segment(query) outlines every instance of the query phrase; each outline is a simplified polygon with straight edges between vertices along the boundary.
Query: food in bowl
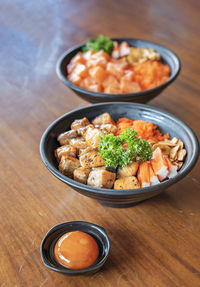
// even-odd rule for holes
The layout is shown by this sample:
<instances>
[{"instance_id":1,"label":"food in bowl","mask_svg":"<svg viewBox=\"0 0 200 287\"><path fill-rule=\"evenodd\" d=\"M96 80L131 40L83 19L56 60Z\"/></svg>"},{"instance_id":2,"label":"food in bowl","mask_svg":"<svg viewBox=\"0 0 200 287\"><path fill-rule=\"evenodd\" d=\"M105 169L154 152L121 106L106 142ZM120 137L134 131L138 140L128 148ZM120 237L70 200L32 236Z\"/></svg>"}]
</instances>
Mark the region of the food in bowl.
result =
<instances>
[{"instance_id":1,"label":"food in bowl","mask_svg":"<svg viewBox=\"0 0 200 287\"><path fill-rule=\"evenodd\" d=\"M61 146L55 150L55 155L59 163L59 170L65 175L83 184L96 187L112 189L134 189L158 184L163 181L176 176L183 163L186 153L183 142L179 139L175 138L171 139L169 134L163 135L153 123L140 120L133 120L125 118L119 118L116 123L107 112L96 117L90 122L86 117L76 120L71 123L71 130L65 132L61 134L57 138Z\"/></svg>"},{"instance_id":2,"label":"food in bowl","mask_svg":"<svg viewBox=\"0 0 200 287\"><path fill-rule=\"evenodd\" d=\"M123 94L134 93L154 88L162 84L168 80L170 76L170 70L169 66L163 63L160 54L152 49L132 47L126 42L119 43L101 35L96 39L89 40L83 48L82 52L78 52L71 60L67 67L67 73L68 71L67 79L74 84L88 91L110 94Z\"/></svg>"},{"instance_id":3,"label":"food in bowl","mask_svg":"<svg viewBox=\"0 0 200 287\"><path fill-rule=\"evenodd\" d=\"M97 259L99 255L99 249L98 245L96 241L92 236L87 233L79 231L72 231L66 233L59 238L56 243L54 249L54 254L57 261L62 265L70 269L77 270L78 270L84 269L92 265Z\"/></svg>"}]
</instances>

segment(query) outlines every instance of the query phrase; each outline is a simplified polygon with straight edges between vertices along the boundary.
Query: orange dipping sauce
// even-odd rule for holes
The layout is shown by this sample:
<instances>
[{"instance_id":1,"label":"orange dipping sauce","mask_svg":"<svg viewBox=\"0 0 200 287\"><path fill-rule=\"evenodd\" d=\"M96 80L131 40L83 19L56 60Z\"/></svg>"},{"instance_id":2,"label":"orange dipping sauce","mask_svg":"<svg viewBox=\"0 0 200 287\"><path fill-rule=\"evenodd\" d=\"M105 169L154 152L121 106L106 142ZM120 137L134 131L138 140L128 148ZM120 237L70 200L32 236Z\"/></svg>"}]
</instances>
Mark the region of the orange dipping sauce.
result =
<instances>
[{"instance_id":1,"label":"orange dipping sauce","mask_svg":"<svg viewBox=\"0 0 200 287\"><path fill-rule=\"evenodd\" d=\"M99 249L98 245L93 237L88 234L84 232L78 231L74 231L66 233L64 235L60 237L58 241L56 243L54 250L54 254L57 261L61 264L70 269L78 270L86 268L90 266L95 262L99 255Z\"/></svg>"}]
</instances>

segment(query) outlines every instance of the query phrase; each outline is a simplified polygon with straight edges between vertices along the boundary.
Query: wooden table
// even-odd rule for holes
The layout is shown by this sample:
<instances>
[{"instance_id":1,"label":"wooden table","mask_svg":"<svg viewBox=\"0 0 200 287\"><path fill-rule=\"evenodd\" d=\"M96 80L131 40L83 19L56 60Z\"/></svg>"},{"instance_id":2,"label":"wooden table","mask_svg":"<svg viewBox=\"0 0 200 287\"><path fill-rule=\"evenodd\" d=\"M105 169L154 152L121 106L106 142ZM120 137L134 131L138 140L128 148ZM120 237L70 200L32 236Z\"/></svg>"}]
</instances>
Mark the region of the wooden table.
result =
<instances>
[{"instance_id":1,"label":"wooden table","mask_svg":"<svg viewBox=\"0 0 200 287\"><path fill-rule=\"evenodd\" d=\"M49 124L58 117L71 110L89 104L76 96L58 80L55 70L56 61L63 52L74 45L86 40L101 33L113 37L133 37L151 40L167 46L178 54L182 62L182 70L178 79L150 104L171 112L186 122L200 137L199 120L200 107L199 70L200 54L199 25L199 14L200 4L199 0L181 1L133 1L129 0L113 1L88 0L54 1L20 1L2 0L0 4L0 37L1 41L0 60L1 81L0 128L1 139L0 184L0 287L89 286L103 286L168 287L179 286L200 287L200 186L199 165L185 178L158 196L134 207L124 209L106 208L96 201L81 195L58 180L46 169L40 158L39 145L41 135ZM109 235L112 247L109 258L102 270L92 276L69 277L49 270L42 264L40 256L40 243L47 231L55 224L73 220L86 220L105 227Z\"/></svg>"}]
</instances>

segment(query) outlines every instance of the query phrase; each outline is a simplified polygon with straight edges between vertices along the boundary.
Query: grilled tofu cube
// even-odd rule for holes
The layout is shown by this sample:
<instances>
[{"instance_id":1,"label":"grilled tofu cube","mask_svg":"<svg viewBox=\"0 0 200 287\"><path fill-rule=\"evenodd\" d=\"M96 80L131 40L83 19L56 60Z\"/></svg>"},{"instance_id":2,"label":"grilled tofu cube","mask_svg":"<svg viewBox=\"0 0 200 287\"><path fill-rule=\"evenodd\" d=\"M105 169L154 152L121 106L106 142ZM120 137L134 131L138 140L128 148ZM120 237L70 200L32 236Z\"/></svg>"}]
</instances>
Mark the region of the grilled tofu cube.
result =
<instances>
[{"instance_id":1,"label":"grilled tofu cube","mask_svg":"<svg viewBox=\"0 0 200 287\"><path fill-rule=\"evenodd\" d=\"M84 149L88 147L87 143L86 142L83 137L76 137L78 138L71 139L70 142L71 146L75 147L79 152L80 149Z\"/></svg>"},{"instance_id":2,"label":"grilled tofu cube","mask_svg":"<svg viewBox=\"0 0 200 287\"><path fill-rule=\"evenodd\" d=\"M64 155L68 155L74 157L76 157L77 150L76 148L69 145L64 145L60 147L55 150L55 155L58 161L60 161L61 157Z\"/></svg>"},{"instance_id":3,"label":"grilled tofu cube","mask_svg":"<svg viewBox=\"0 0 200 287\"><path fill-rule=\"evenodd\" d=\"M89 125L90 124L89 120L85 117L84 118L76 120L71 124L71 129L76 130L77 130L77 131L80 135L80 130L85 127Z\"/></svg>"},{"instance_id":4,"label":"grilled tofu cube","mask_svg":"<svg viewBox=\"0 0 200 287\"><path fill-rule=\"evenodd\" d=\"M115 181L114 185L114 189L135 189L140 188L139 182L138 181L136 177L134 176L127 176L129 177L124 177L119 179Z\"/></svg>"},{"instance_id":5,"label":"grilled tofu cube","mask_svg":"<svg viewBox=\"0 0 200 287\"><path fill-rule=\"evenodd\" d=\"M116 174L105 170L94 170L90 172L87 182L88 185L91 186L102 188L112 188L116 177Z\"/></svg>"},{"instance_id":6,"label":"grilled tofu cube","mask_svg":"<svg viewBox=\"0 0 200 287\"><path fill-rule=\"evenodd\" d=\"M111 124L103 124L99 126L99 129L105 134L112 134L110 133L115 134L116 130L117 132L117 127L115 125Z\"/></svg>"},{"instance_id":7,"label":"grilled tofu cube","mask_svg":"<svg viewBox=\"0 0 200 287\"><path fill-rule=\"evenodd\" d=\"M93 126L94 125L110 124L115 125L115 123L113 119L111 117L109 113L104 113L94 119L92 122Z\"/></svg>"},{"instance_id":8,"label":"grilled tofu cube","mask_svg":"<svg viewBox=\"0 0 200 287\"><path fill-rule=\"evenodd\" d=\"M91 146L95 148L96 147L98 147L98 145L100 138L99 138L103 133L99 129L95 128L93 128L89 127L86 131L83 137L84 137L85 140L88 146Z\"/></svg>"},{"instance_id":9,"label":"grilled tofu cube","mask_svg":"<svg viewBox=\"0 0 200 287\"><path fill-rule=\"evenodd\" d=\"M80 167L80 163L78 159L74 157L70 156L63 155L61 158L59 165L59 170L65 175L69 177L73 178L73 174L74 170Z\"/></svg>"},{"instance_id":10,"label":"grilled tofu cube","mask_svg":"<svg viewBox=\"0 0 200 287\"><path fill-rule=\"evenodd\" d=\"M60 145L64 145L69 144L71 139L74 138L76 138L78 136L78 132L75 130L71 130L60 134L57 139L59 141Z\"/></svg>"},{"instance_id":11,"label":"grilled tofu cube","mask_svg":"<svg viewBox=\"0 0 200 287\"><path fill-rule=\"evenodd\" d=\"M137 162L133 161L133 162L129 164L125 167L120 167L118 175L118 179L119 178L125 177L132 176L136 175L137 169L138 171L139 164Z\"/></svg>"},{"instance_id":12,"label":"grilled tofu cube","mask_svg":"<svg viewBox=\"0 0 200 287\"><path fill-rule=\"evenodd\" d=\"M87 184L87 180L89 175L91 171L91 169L81 167L76 169L75 169L73 174L74 178L74 180L84 184Z\"/></svg>"},{"instance_id":13,"label":"grilled tofu cube","mask_svg":"<svg viewBox=\"0 0 200 287\"><path fill-rule=\"evenodd\" d=\"M105 166L105 160L97 153L99 152L95 150L91 150L91 151L85 153L81 155L80 156L80 162L81 166L85 168L89 168Z\"/></svg>"}]
</instances>

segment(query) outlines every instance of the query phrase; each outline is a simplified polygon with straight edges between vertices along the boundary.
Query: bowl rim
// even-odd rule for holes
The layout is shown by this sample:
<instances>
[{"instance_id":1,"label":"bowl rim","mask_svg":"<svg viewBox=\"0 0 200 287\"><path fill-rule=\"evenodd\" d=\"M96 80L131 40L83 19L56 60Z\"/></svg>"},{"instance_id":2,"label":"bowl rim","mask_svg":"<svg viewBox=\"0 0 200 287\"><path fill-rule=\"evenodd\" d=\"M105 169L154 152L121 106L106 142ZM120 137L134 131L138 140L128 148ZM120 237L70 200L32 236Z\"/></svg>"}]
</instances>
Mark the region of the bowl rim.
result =
<instances>
[{"instance_id":1,"label":"bowl rim","mask_svg":"<svg viewBox=\"0 0 200 287\"><path fill-rule=\"evenodd\" d=\"M116 98L116 100L123 97L126 98L139 98L142 96L148 96L148 94L152 93L159 89L163 89L166 87L176 79L179 74L181 70L181 63L180 59L175 52L161 44L154 42L137 38L111 38L111 40L116 41L134 41L154 45L166 51L175 60L176 64L176 68L174 72L170 74L170 76L168 80L162 84L152 89L150 89L142 91L136 93L118 94L110 94L94 92L87 90L75 85L66 78L62 72L61 69L62 64L65 58L72 52L77 49L81 49L86 43L87 42L84 42L78 45L74 46L63 53L58 60L56 66L56 72L59 79L71 89L88 96L88 95L92 97L99 98L104 98L111 99Z\"/></svg>"},{"instance_id":2,"label":"bowl rim","mask_svg":"<svg viewBox=\"0 0 200 287\"><path fill-rule=\"evenodd\" d=\"M111 245L109 237L105 228L96 224L86 221L70 221L68 222L64 222L54 225L44 236L40 245L40 252L42 261L45 266L53 270L64 274L73 275L79 275L94 271L102 267L106 261L109 255ZM95 235L96 230L99 230L106 241L107 247L106 251L104 255L100 261L92 264L92 265L86 268L78 270L70 269L62 265L62 269L51 264L51 263L46 257L44 254L44 245L49 236L55 231L60 229L66 227L66 232L70 232L71 231L67 231L67 227L70 226L77 226L75 225L80 225L93 228L94 233ZM89 235L91 234L85 231L81 231L88 233Z\"/></svg>"},{"instance_id":3,"label":"bowl rim","mask_svg":"<svg viewBox=\"0 0 200 287\"><path fill-rule=\"evenodd\" d=\"M56 177L65 183L70 185L71 187L80 189L93 194L99 194L107 196L113 196L117 198L123 197L123 198L132 196L133 195L144 194L155 191L163 189L169 186L178 181L187 175L192 169L195 165L198 159L199 155L199 143L196 135L192 129L183 121L177 117L170 113L158 108L149 105L130 102L108 102L104 103L101 103L85 106L71 111L61 116L51 123L44 132L41 138L40 145L40 151L41 157L44 163L50 172ZM64 175L51 164L48 159L45 152L45 143L47 136L53 127L64 118L76 112L82 111L86 109L101 106L105 106L108 105L130 105L145 109L151 112L156 112L163 115L163 114L172 120L179 123L186 131L190 135L190 139L191 139L194 146L192 156L188 165L186 169L180 170L178 174L173 178L171 178L152 186L135 189L123 189L125 190L99 188L86 185L78 182Z\"/></svg>"}]
</instances>

